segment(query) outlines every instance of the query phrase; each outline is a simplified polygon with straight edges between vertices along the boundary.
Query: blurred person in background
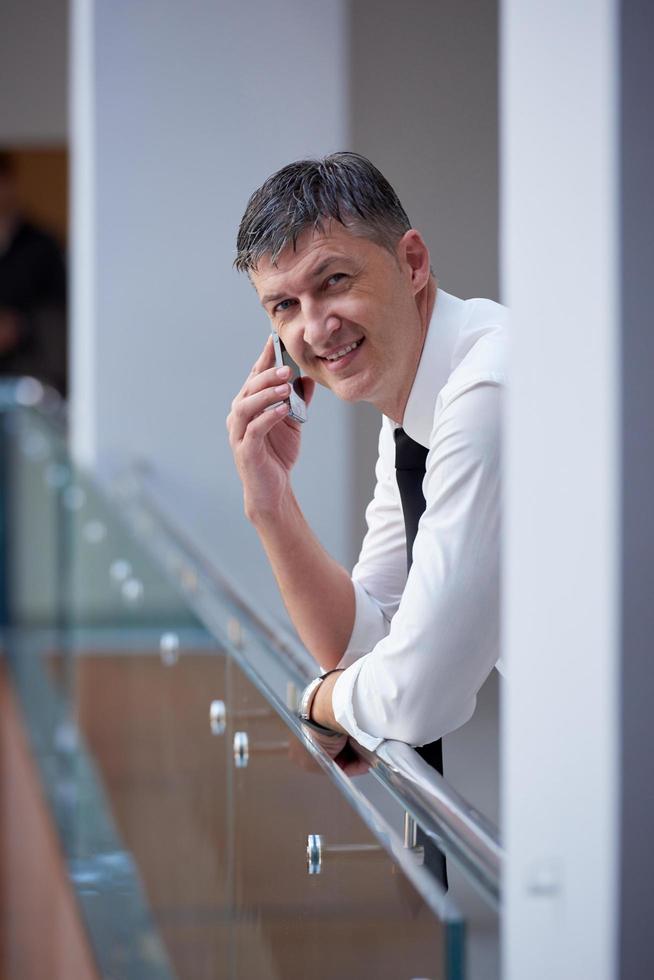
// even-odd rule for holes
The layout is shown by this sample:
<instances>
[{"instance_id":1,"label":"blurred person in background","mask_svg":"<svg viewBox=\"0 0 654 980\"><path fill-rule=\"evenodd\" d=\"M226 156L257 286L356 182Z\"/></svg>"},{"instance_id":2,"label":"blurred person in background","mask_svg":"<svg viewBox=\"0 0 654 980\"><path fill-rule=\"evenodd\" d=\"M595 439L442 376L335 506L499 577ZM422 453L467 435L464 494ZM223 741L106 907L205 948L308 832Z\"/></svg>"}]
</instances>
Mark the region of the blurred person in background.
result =
<instances>
[{"instance_id":1,"label":"blurred person in background","mask_svg":"<svg viewBox=\"0 0 654 980\"><path fill-rule=\"evenodd\" d=\"M413 228L392 186L368 160L354 153L338 153L324 159L297 161L270 177L250 198L238 233L236 268L247 272L273 328L302 373L307 403L317 382L345 401L370 401L382 414L374 496L366 512L368 530L352 574L327 554L306 521L292 490L290 476L300 452L300 438L312 435L288 414L289 369L277 367L270 337L232 404L226 425L244 492L245 512L261 539L290 615L303 642L326 672L304 691L299 714L334 758L342 753L349 737L373 751L387 738L412 744L430 765L442 772L441 737L465 723L474 711L477 694L499 657L500 457L502 395L506 380L507 310L488 299L461 300L443 291L432 272L428 247L418 230Z\"/></svg>"},{"instance_id":2,"label":"blurred person in background","mask_svg":"<svg viewBox=\"0 0 654 980\"><path fill-rule=\"evenodd\" d=\"M62 248L53 236L30 221L23 213L17 189L15 166L10 153L0 151L0 376L30 375L66 394L67 357L66 342L66 273Z\"/></svg>"}]
</instances>

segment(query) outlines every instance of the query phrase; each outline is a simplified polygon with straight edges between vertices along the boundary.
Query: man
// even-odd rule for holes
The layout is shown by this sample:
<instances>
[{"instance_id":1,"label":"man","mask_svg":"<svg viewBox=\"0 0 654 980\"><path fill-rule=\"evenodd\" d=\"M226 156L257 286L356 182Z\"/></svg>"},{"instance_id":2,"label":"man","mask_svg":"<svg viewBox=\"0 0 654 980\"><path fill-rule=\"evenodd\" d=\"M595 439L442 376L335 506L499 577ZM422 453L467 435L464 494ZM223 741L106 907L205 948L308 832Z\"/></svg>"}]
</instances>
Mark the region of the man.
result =
<instances>
[{"instance_id":1,"label":"man","mask_svg":"<svg viewBox=\"0 0 654 980\"><path fill-rule=\"evenodd\" d=\"M66 393L66 272L61 248L52 236L25 218L20 207L14 162L9 154L0 151L0 376L32 375Z\"/></svg>"},{"instance_id":2,"label":"man","mask_svg":"<svg viewBox=\"0 0 654 980\"><path fill-rule=\"evenodd\" d=\"M248 273L274 329L303 373L307 401L318 382L346 401L368 400L383 413L374 497L366 513L368 528L358 563L351 575L325 552L307 524L291 489L290 475L300 451L301 426L287 416L287 405L273 407L288 394L288 368L276 370L270 339L234 401L226 425L244 492L245 512L260 536L290 615L304 644L329 673L306 688L301 714L336 756L349 735L372 751L386 738L423 747L463 724L473 713L477 693L499 656L500 423L506 354L506 309L488 300L461 301L441 290L431 271L428 247L408 219L392 187L368 160L353 153L338 153L319 161L298 161L269 178L250 199L239 230L236 267Z\"/></svg>"}]
</instances>

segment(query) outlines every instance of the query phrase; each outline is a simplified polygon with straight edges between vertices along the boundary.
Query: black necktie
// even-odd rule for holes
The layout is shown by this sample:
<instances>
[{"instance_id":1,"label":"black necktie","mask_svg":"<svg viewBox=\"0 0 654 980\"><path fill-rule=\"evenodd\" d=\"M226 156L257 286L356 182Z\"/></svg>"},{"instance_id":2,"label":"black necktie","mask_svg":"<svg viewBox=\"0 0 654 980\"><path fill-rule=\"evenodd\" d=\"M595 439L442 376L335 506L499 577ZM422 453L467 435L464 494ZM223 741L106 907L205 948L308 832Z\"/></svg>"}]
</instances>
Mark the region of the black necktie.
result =
<instances>
[{"instance_id":1,"label":"black necktie","mask_svg":"<svg viewBox=\"0 0 654 980\"><path fill-rule=\"evenodd\" d=\"M413 546L418 529L419 520L426 507L426 503L422 489L428 450L408 436L401 427L394 432L396 449L396 475L401 501L405 526L407 557L407 569L411 568L413 557ZM444 856L434 845L428 846L428 842L419 830L419 839L425 848L425 862L447 888L447 876ZM438 740L415 749L426 762L440 773L443 774L442 741Z\"/></svg>"},{"instance_id":2,"label":"black necktie","mask_svg":"<svg viewBox=\"0 0 654 980\"><path fill-rule=\"evenodd\" d=\"M422 489L422 484L425 472L428 450L408 436L402 428L397 428L394 433L396 448L396 476L401 499L406 533L407 569L412 567L412 550L420 518L425 509L426 503Z\"/></svg>"}]
</instances>

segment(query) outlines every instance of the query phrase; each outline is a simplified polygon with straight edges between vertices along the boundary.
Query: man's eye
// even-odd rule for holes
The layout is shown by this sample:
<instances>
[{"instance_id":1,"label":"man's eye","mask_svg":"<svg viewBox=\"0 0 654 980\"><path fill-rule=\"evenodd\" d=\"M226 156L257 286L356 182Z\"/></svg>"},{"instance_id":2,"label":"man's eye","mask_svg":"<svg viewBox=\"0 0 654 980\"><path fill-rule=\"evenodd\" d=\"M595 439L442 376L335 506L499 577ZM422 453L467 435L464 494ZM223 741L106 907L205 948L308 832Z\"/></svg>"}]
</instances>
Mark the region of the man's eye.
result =
<instances>
[{"instance_id":1,"label":"man's eye","mask_svg":"<svg viewBox=\"0 0 654 980\"><path fill-rule=\"evenodd\" d=\"M275 306L272 312L276 314L282 312L286 312L294 301L290 299L286 299L275 305Z\"/></svg>"},{"instance_id":2,"label":"man's eye","mask_svg":"<svg viewBox=\"0 0 654 980\"><path fill-rule=\"evenodd\" d=\"M327 285L334 284L338 282L342 279L346 277L346 274L342 273L336 273L329 277L327 281Z\"/></svg>"}]
</instances>

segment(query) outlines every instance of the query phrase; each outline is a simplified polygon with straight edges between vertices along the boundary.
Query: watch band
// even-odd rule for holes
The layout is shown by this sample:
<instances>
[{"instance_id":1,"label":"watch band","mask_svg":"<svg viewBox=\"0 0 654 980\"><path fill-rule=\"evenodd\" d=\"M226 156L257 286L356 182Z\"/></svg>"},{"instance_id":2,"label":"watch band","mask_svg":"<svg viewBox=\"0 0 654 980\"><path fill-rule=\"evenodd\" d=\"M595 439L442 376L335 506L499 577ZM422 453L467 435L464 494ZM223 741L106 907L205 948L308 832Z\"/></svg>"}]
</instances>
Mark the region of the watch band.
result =
<instances>
[{"instance_id":1,"label":"watch band","mask_svg":"<svg viewBox=\"0 0 654 980\"><path fill-rule=\"evenodd\" d=\"M310 720L310 713L315 694L322 681L322 677L320 676L313 680L306 686L301 695L298 710L298 715L302 721Z\"/></svg>"},{"instance_id":2,"label":"watch band","mask_svg":"<svg viewBox=\"0 0 654 980\"><path fill-rule=\"evenodd\" d=\"M320 733L320 734L334 738L342 738L344 733L330 729L310 719L301 719L301 724Z\"/></svg>"},{"instance_id":3,"label":"watch band","mask_svg":"<svg viewBox=\"0 0 654 980\"><path fill-rule=\"evenodd\" d=\"M324 680L330 675L340 670L340 668L334 668L324 673L310 682L302 693L298 710L299 717L302 722L311 726L315 726L319 731L332 733L332 730L326 728L311 720L311 709L318 689Z\"/></svg>"}]
</instances>

